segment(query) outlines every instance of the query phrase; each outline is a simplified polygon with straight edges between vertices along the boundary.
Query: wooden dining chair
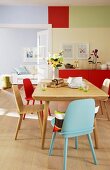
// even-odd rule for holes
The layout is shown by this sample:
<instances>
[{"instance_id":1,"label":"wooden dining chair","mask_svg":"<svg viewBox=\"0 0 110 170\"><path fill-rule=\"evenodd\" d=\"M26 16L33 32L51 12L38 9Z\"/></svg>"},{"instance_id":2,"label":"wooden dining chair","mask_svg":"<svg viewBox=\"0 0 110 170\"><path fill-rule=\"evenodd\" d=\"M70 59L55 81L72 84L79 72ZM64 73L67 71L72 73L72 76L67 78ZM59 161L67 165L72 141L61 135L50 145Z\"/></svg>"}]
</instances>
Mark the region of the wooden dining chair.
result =
<instances>
[{"instance_id":1,"label":"wooden dining chair","mask_svg":"<svg viewBox=\"0 0 110 170\"><path fill-rule=\"evenodd\" d=\"M107 94L108 94L110 85L110 79L106 79L103 81L102 88L101 89ZM101 102L100 100L100 105L102 114L105 114L103 113L102 102L104 105L105 109L108 121L109 119L110 121L109 113L108 112L106 102L107 104L107 100L102 100Z\"/></svg>"},{"instance_id":2,"label":"wooden dining chair","mask_svg":"<svg viewBox=\"0 0 110 170\"><path fill-rule=\"evenodd\" d=\"M44 108L44 105L42 104L28 105L24 105L21 97L20 92L18 88L18 85L12 85L14 95L17 108L17 110L19 114L20 118L19 116L18 124L16 130L15 137L15 141L17 138L18 132L21 126L22 121L23 117L24 114L37 113L39 122L40 124L40 128L42 132L42 119L41 114Z\"/></svg>"}]
</instances>

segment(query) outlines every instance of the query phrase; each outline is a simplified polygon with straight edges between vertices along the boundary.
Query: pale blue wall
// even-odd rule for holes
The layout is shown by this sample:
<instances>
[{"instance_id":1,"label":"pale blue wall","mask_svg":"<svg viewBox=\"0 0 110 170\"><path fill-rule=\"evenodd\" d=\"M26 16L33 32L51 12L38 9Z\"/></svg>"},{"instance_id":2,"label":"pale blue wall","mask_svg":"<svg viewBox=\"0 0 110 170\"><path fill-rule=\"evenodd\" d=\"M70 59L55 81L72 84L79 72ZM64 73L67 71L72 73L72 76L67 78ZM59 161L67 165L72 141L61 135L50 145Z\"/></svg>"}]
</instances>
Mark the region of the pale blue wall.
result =
<instances>
[{"instance_id":1,"label":"pale blue wall","mask_svg":"<svg viewBox=\"0 0 110 170\"><path fill-rule=\"evenodd\" d=\"M23 64L24 60L24 48L29 48L36 47L37 45L37 29L15 29L1 28L0 31L0 73L9 73L13 72L13 68L18 67L18 66Z\"/></svg>"},{"instance_id":2,"label":"pale blue wall","mask_svg":"<svg viewBox=\"0 0 110 170\"><path fill-rule=\"evenodd\" d=\"M20 29L12 29L0 28L0 74L7 73L11 73L13 70L13 68L18 66L22 64L23 62L23 48L26 47L33 47L37 45L37 30L32 29L31 31L24 29L26 30ZM47 24L48 22L48 7L46 6L0 6L0 24Z\"/></svg>"},{"instance_id":3,"label":"pale blue wall","mask_svg":"<svg viewBox=\"0 0 110 170\"><path fill-rule=\"evenodd\" d=\"M46 6L0 6L0 24L48 24L48 7Z\"/></svg>"}]
</instances>

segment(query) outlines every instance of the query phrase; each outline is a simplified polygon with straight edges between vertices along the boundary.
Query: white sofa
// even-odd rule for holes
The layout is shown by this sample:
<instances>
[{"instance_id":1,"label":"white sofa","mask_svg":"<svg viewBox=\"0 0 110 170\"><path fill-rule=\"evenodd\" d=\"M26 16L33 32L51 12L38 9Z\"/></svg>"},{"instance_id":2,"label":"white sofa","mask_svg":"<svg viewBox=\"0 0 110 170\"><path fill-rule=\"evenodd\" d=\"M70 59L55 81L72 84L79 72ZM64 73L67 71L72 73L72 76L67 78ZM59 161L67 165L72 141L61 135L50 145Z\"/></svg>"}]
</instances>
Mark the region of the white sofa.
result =
<instances>
[{"instance_id":1,"label":"white sofa","mask_svg":"<svg viewBox=\"0 0 110 170\"><path fill-rule=\"evenodd\" d=\"M15 74L17 73L12 73L12 77L11 80L12 84L23 84L23 80L24 78L28 78L31 79L32 83L34 84L38 84L38 76L36 75L29 74L19 75Z\"/></svg>"},{"instance_id":2,"label":"white sofa","mask_svg":"<svg viewBox=\"0 0 110 170\"><path fill-rule=\"evenodd\" d=\"M13 74L12 72L11 80L12 84L23 84L23 80L24 78L28 78L31 79L32 84L37 84L43 79L47 79L48 77L48 68L42 65L42 66L33 65L35 66L31 65L27 65L25 66L26 68L29 72L28 74L20 74L20 75L14 72Z\"/></svg>"}]
</instances>

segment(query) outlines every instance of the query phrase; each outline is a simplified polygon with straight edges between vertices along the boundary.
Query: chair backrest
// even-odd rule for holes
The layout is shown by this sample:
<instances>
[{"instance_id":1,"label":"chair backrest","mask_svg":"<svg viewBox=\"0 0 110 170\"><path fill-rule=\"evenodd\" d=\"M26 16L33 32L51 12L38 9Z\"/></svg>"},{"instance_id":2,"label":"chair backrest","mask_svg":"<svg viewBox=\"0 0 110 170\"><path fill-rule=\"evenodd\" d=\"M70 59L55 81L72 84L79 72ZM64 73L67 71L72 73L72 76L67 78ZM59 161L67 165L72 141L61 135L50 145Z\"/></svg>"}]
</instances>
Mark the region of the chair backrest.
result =
<instances>
[{"instance_id":1,"label":"chair backrest","mask_svg":"<svg viewBox=\"0 0 110 170\"><path fill-rule=\"evenodd\" d=\"M21 97L20 92L18 88L18 85L12 85L13 91L14 94L17 107L17 111L20 113L22 110L23 106L23 102Z\"/></svg>"},{"instance_id":2,"label":"chair backrest","mask_svg":"<svg viewBox=\"0 0 110 170\"><path fill-rule=\"evenodd\" d=\"M106 93L108 94L110 85L110 79L105 79L103 82L102 86L102 90Z\"/></svg>"},{"instance_id":3,"label":"chair backrest","mask_svg":"<svg viewBox=\"0 0 110 170\"><path fill-rule=\"evenodd\" d=\"M34 90L34 88L32 84L30 79L28 78L24 78L26 79L23 79L24 90L25 92L26 98L32 97L32 94Z\"/></svg>"},{"instance_id":4,"label":"chair backrest","mask_svg":"<svg viewBox=\"0 0 110 170\"><path fill-rule=\"evenodd\" d=\"M80 100L76 100L71 102L68 107L65 113L65 116L61 132L68 135L75 133L80 134L84 132L91 131L93 130L94 121L95 111L95 103L94 99L82 99Z\"/></svg>"}]
</instances>

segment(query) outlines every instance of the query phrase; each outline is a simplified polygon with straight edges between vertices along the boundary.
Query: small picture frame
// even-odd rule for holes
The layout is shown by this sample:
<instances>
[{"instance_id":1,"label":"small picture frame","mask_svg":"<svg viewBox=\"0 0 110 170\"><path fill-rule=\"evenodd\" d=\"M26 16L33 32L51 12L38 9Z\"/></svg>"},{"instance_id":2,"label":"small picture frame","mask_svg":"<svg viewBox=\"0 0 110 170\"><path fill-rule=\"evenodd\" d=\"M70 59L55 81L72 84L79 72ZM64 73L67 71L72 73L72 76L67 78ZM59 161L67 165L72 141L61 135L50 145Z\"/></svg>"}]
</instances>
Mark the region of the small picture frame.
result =
<instances>
[{"instance_id":1,"label":"small picture frame","mask_svg":"<svg viewBox=\"0 0 110 170\"><path fill-rule=\"evenodd\" d=\"M33 47L31 48L24 48L24 62L37 62L37 47Z\"/></svg>"},{"instance_id":2,"label":"small picture frame","mask_svg":"<svg viewBox=\"0 0 110 170\"><path fill-rule=\"evenodd\" d=\"M64 53L63 57L66 59L73 59L73 55L74 49L73 44L63 44L63 49Z\"/></svg>"},{"instance_id":3,"label":"small picture frame","mask_svg":"<svg viewBox=\"0 0 110 170\"><path fill-rule=\"evenodd\" d=\"M77 58L80 59L88 59L89 57L89 43L78 43L77 46Z\"/></svg>"}]
</instances>

